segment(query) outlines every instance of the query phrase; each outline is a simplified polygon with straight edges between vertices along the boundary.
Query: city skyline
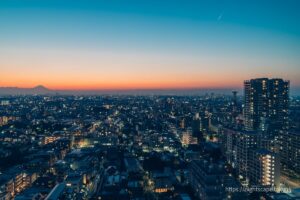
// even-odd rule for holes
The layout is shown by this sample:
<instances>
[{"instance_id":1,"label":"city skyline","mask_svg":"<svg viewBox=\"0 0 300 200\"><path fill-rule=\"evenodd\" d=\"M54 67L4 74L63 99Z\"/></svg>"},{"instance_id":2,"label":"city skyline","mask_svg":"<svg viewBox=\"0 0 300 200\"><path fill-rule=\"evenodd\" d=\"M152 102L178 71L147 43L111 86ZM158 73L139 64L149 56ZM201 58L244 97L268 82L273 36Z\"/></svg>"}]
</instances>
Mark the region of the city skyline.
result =
<instances>
[{"instance_id":1,"label":"city skyline","mask_svg":"<svg viewBox=\"0 0 300 200\"><path fill-rule=\"evenodd\" d=\"M275 78L279 77L291 81L291 91L300 91L299 52L300 41L299 14L297 10L299 3L295 1L290 1L285 4L276 1L271 4L267 1L260 2L260 6L256 6L255 2L244 3L236 2L225 3L220 1L211 2L177 1L142 1L113 2L97 1L79 1L75 2L61 1L1 1L0 6L0 24L2 28L0 34L0 64L1 74L0 87L15 87L28 88L41 85L54 90L113 90L152 89L237 88L241 89L244 80L260 77Z\"/></svg>"},{"instance_id":2,"label":"city skyline","mask_svg":"<svg viewBox=\"0 0 300 200\"><path fill-rule=\"evenodd\" d=\"M256 78L244 81L244 96L237 96L237 91L232 91L231 95L220 95L213 92L202 95L69 95L59 93L45 94L33 93L29 94L9 95L0 95L0 199L14 200L35 199L72 200L76 199L131 200L135 199L148 200L201 200L224 199L238 200L243 199L275 199L295 200L299 198L300 176L300 161L299 157L300 133L299 113L300 109L300 96L289 96L289 81L281 79ZM50 91L42 86L37 86L34 91Z\"/></svg>"},{"instance_id":3,"label":"city skyline","mask_svg":"<svg viewBox=\"0 0 300 200\"><path fill-rule=\"evenodd\" d=\"M194 0L4 0L0 2L0 200L212 200L251 200L255 199L274 200L300 200L300 22L300 1L258 0L248 1Z\"/></svg>"}]
</instances>

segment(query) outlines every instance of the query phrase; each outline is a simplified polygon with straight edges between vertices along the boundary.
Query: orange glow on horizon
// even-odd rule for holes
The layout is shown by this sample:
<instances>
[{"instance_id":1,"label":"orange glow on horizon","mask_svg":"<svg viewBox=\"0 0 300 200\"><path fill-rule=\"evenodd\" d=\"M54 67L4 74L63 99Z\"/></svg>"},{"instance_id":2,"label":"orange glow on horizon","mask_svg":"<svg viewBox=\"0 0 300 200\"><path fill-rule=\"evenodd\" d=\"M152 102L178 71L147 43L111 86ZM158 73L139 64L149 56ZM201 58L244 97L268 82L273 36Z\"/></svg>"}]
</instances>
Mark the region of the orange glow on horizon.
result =
<instances>
[{"instance_id":1,"label":"orange glow on horizon","mask_svg":"<svg viewBox=\"0 0 300 200\"><path fill-rule=\"evenodd\" d=\"M85 87L81 86L64 86L54 87L50 87L44 86L49 89L56 90L79 90L77 91L89 90L93 91L94 90L165 90L180 89L178 90L185 89L216 89L235 88L239 88L242 86L232 85L221 87L217 85L213 86L214 85L210 86L206 85L207 86L199 85L174 85L162 84L160 85L129 85L117 86L119 85L113 86L102 87L100 86L89 86Z\"/></svg>"},{"instance_id":2,"label":"orange glow on horizon","mask_svg":"<svg viewBox=\"0 0 300 200\"><path fill-rule=\"evenodd\" d=\"M0 80L0 87L11 87L30 88L35 87L38 85L42 85L53 90L123 90L146 89L193 89L224 88L238 88L242 87L244 78L240 76L239 79L236 79L237 75L233 73L229 75L211 73L207 73L177 72L171 71L168 73L165 71L160 73L149 70L149 72L139 72L133 73L126 71L118 71L114 73L108 73L95 71L94 73L90 71L83 71L83 73L43 73L34 71L25 73L18 73L12 74L4 71L2 80Z\"/></svg>"},{"instance_id":3,"label":"orange glow on horizon","mask_svg":"<svg viewBox=\"0 0 300 200\"><path fill-rule=\"evenodd\" d=\"M153 74L129 74L124 72L120 72L113 75L106 74L101 76L96 73L81 74L79 75L74 73L67 76L65 74L38 74L32 73L28 74L16 73L13 76L9 73L2 73L3 77L0 81L0 87L8 87L31 88L41 85L52 90L144 90L142 89L148 90L155 89L153 90L176 89L215 89L238 88L243 88L243 81L259 76L250 77L243 75L238 76L238 74L236 73L211 74L208 73L204 74L193 74L185 73L187 74L173 73L165 74L161 73ZM293 85L297 86L299 82L293 82ZM266 77L270 77L267 74Z\"/></svg>"},{"instance_id":4,"label":"orange glow on horizon","mask_svg":"<svg viewBox=\"0 0 300 200\"><path fill-rule=\"evenodd\" d=\"M209 80L187 80L181 79L183 80L156 80L152 81L142 80L127 80L117 81L97 81L99 82L83 80L85 81L73 82L70 80L64 82L60 81L37 81L33 80L19 81L8 81L0 83L0 87L8 87L31 88L35 87L38 85L42 85L48 89L57 90L127 90L144 89L148 90L155 89L211 89L234 88L238 88L242 87L243 82L239 81L233 82L234 81L224 83L220 80L211 79Z\"/></svg>"},{"instance_id":5,"label":"orange glow on horizon","mask_svg":"<svg viewBox=\"0 0 300 200\"><path fill-rule=\"evenodd\" d=\"M271 68L261 66L257 64L250 68L241 58L233 58L221 57L217 59L205 55L173 54L164 53L160 54L140 52L129 52L119 51L113 52L101 50L97 51L76 50L72 49L29 49L11 49L6 53L0 54L0 64L1 72L0 87L11 87L30 88L41 85L53 90L123 90L146 89L205 89L242 88L244 80L260 77L289 77L293 85L300 86L300 81L298 78L299 73L288 74L284 74L284 69L279 68L275 71L269 70Z\"/></svg>"},{"instance_id":6,"label":"orange glow on horizon","mask_svg":"<svg viewBox=\"0 0 300 200\"><path fill-rule=\"evenodd\" d=\"M216 89L235 88L239 88L242 86L240 85L225 85L221 86L216 84L212 85L200 85L186 84L182 85L174 84L143 84L133 85L129 84L117 85L93 85L95 86L89 85L60 85L38 84L14 84L12 85L0 85L0 87L11 87L28 88L32 88L41 85L49 89L54 90L92 90L90 91L97 90L144 90L142 89L149 90L155 90L182 89Z\"/></svg>"}]
</instances>

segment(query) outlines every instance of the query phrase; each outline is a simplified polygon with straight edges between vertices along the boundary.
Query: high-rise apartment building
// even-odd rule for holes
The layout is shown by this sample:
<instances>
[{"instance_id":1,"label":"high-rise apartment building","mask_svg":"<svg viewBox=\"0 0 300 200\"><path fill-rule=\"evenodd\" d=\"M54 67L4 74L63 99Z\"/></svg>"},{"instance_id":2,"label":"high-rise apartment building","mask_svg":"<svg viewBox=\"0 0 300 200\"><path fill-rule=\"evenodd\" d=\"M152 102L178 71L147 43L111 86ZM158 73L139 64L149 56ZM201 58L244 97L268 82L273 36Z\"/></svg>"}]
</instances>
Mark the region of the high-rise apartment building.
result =
<instances>
[{"instance_id":1,"label":"high-rise apartment building","mask_svg":"<svg viewBox=\"0 0 300 200\"><path fill-rule=\"evenodd\" d=\"M248 132L244 132L240 131L242 132L237 132L236 138L236 142L237 170L240 178L245 185L248 185L250 177L249 170L252 160L251 156L251 152L253 149L257 149L258 143L258 136L256 132L252 132L246 131Z\"/></svg>"},{"instance_id":2,"label":"high-rise apartment building","mask_svg":"<svg viewBox=\"0 0 300 200\"><path fill-rule=\"evenodd\" d=\"M244 82L245 97L244 106L245 129L248 131L255 131L259 132L260 136L259 142L261 148L265 148L271 151L280 153L284 145L283 137L288 132L289 126L288 111L289 113L289 81L285 81L282 79L276 79L261 78L255 79L248 80Z\"/></svg>"},{"instance_id":3,"label":"high-rise apartment building","mask_svg":"<svg viewBox=\"0 0 300 200\"><path fill-rule=\"evenodd\" d=\"M282 145L280 147L281 159L283 166L284 169L287 169L292 170L297 173L300 174L300 130L291 130L286 133L287 134L282 134L280 140Z\"/></svg>"},{"instance_id":4,"label":"high-rise apartment building","mask_svg":"<svg viewBox=\"0 0 300 200\"><path fill-rule=\"evenodd\" d=\"M233 129L222 127L220 131L221 131L221 146L223 154L229 164L234 168L236 168L237 162L237 136L239 131Z\"/></svg>"},{"instance_id":5,"label":"high-rise apartment building","mask_svg":"<svg viewBox=\"0 0 300 200\"><path fill-rule=\"evenodd\" d=\"M245 129L249 131L258 131L267 132L273 135L278 134L280 130L288 130L288 119L289 97L289 81L285 81L282 79L276 79L261 78L257 79L253 79L244 81L245 103L244 107L245 125Z\"/></svg>"},{"instance_id":6,"label":"high-rise apartment building","mask_svg":"<svg viewBox=\"0 0 300 200\"><path fill-rule=\"evenodd\" d=\"M278 154L272 152L265 149L259 149L251 151L250 155L249 172L249 176L251 184L256 186L267 187L279 187L280 185L280 167Z\"/></svg>"}]
</instances>

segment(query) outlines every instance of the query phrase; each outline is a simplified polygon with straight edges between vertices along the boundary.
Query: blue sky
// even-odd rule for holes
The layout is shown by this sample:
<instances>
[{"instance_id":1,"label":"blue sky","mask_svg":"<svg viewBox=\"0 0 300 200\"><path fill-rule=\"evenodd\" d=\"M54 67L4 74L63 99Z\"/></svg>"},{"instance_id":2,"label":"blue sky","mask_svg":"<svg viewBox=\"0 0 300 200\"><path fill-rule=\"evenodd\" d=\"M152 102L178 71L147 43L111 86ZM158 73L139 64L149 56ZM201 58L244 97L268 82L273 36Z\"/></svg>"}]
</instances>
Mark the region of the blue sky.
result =
<instances>
[{"instance_id":1,"label":"blue sky","mask_svg":"<svg viewBox=\"0 0 300 200\"><path fill-rule=\"evenodd\" d=\"M1 80L0 85L5 86L32 86L36 84L42 84L55 88L120 88L124 85L134 88L145 87L233 87L242 87L242 80L258 77L280 77L291 80L293 88L300 87L299 73L300 54L300 5L299 1L177 1L173 0L157 1L78 1L54 0L32 1L27 0L19 1L12 0L8 1L2 0L0 4L0 68L7 79ZM80 83L71 83L75 80L80 80Z\"/></svg>"}]
</instances>

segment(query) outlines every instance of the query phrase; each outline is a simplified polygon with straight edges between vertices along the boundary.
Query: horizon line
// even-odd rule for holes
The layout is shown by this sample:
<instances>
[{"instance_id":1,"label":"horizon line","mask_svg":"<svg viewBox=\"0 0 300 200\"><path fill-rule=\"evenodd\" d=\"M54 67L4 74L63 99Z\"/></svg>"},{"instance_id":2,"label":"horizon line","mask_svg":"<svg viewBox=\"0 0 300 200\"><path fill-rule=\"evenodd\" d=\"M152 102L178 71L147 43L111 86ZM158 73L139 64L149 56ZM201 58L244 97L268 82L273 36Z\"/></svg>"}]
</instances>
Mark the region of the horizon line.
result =
<instances>
[{"instance_id":1,"label":"horizon line","mask_svg":"<svg viewBox=\"0 0 300 200\"><path fill-rule=\"evenodd\" d=\"M217 87L155 87L127 88L102 88L55 88L49 87L42 85L37 85L33 87L29 87L9 86L0 86L0 88L4 88L9 89L9 88L14 89L28 89L43 88L48 90L57 91L125 91L144 90L221 90L238 89L242 89L243 87L242 85L240 86Z\"/></svg>"}]
</instances>

